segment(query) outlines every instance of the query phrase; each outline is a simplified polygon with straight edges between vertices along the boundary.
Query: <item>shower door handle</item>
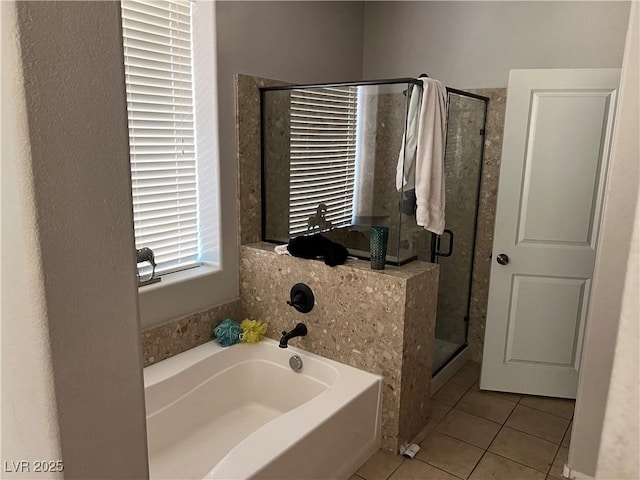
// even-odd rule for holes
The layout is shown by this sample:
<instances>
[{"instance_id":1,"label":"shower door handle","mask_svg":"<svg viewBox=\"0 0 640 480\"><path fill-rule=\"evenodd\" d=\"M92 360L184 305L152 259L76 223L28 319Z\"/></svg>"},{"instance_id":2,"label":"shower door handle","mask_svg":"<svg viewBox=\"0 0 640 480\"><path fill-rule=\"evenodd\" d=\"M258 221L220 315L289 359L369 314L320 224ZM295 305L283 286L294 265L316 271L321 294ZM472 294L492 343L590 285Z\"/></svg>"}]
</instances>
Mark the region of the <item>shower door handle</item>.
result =
<instances>
[{"instance_id":1,"label":"shower door handle","mask_svg":"<svg viewBox=\"0 0 640 480\"><path fill-rule=\"evenodd\" d=\"M446 232L449 236L449 250L445 253L441 252L440 249L442 236L438 236L436 242L435 255L442 257L450 257L453 253L454 235L452 231L446 228L443 232L443 236Z\"/></svg>"}]
</instances>

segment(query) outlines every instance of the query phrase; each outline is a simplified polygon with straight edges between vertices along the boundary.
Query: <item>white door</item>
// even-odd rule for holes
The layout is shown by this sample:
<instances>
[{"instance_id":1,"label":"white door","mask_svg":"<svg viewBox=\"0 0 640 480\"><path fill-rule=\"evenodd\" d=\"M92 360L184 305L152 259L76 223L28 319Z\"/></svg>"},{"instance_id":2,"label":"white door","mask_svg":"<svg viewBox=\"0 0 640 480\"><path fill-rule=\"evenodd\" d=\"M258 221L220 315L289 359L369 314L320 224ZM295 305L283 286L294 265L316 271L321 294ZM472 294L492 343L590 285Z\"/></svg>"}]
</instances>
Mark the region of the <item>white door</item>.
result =
<instances>
[{"instance_id":1,"label":"white door","mask_svg":"<svg viewBox=\"0 0 640 480\"><path fill-rule=\"evenodd\" d=\"M620 69L572 69L568 70L514 70L510 72L503 149L498 194L482 372L480 385L483 389L572 398L576 396L584 329L591 286Z\"/></svg>"}]
</instances>

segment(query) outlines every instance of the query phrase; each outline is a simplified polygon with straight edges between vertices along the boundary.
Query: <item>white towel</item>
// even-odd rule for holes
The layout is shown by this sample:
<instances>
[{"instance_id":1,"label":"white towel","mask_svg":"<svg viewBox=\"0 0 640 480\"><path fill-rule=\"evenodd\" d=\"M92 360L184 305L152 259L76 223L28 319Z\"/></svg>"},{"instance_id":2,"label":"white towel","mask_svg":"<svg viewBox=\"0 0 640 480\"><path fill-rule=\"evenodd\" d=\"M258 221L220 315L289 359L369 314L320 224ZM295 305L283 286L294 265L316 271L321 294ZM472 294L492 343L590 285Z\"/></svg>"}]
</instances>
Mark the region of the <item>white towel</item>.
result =
<instances>
[{"instance_id":1,"label":"white towel","mask_svg":"<svg viewBox=\"0 0 640 480\"><path fill-rule=\"evenodd\" d=\"M416 214L416 220L417 224L434 233L442 235L445 225L445 204L444 159L446 136L446 110L447 96L446 89L442 83L430 78L421 78L423 85L423 89L419 115L415 115L411 108L415 103L412 95L408 114L418 118L417 135L411 127L412 117L408 119L409 130L406 136L408 154L404 160L404 176L401 163L404 151L399 158L396 185L399 190L403 187L407 190L415 187L417 209ZM413 144L417 144L415 156L411 154Z\"/></svg>"},{"instance_id":2,"label":"white towel","mask_svg":"<svg viewBox=\"0 0 640 480\"><path fill-rule=\"evenodd\" d=\"M401 148L398 159L396 177L396 187L399 192L404 188L405 191L410 190L415 188L415 159L418 135L418 122L420 114L420 107L422 96L422 89L412 84L407 94L410 95L409 106L407 116L407 127L403 136Z\"/></svg>"}]
</instances>

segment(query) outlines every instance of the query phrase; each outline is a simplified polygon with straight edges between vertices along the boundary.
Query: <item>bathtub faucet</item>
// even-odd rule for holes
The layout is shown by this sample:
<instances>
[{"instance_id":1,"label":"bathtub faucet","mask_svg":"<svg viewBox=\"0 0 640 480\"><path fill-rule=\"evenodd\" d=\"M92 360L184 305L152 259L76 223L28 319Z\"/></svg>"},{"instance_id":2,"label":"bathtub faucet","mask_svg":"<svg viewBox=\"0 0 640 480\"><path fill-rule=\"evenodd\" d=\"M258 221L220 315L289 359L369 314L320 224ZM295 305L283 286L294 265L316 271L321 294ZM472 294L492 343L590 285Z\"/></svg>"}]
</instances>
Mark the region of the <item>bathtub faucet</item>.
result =
<instances>
[{"instance_id":1,"label":"bathtub faucet","mask_svg":"<svg viewBox=\"0 0 640 480\"><path fill-rule=\"evenodd\" d=\"M298 323L294 328L294 329L288 332L284 331L282 332L282 336L280 340L279 347L282 348L288 348L288 341L293 338L301 336L307 336L307 329L306 325L302 323Z\"/></svg>"}]
</instances>

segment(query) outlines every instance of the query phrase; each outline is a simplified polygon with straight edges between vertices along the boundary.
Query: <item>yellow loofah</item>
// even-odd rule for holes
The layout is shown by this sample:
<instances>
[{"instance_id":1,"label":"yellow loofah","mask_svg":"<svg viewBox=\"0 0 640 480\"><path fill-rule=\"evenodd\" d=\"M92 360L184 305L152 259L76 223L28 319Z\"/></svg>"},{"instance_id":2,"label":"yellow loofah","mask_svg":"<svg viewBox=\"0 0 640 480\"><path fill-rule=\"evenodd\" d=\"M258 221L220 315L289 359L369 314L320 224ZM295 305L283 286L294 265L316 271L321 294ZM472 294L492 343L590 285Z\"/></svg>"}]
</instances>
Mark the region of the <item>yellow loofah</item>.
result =
<instances>
[{"instance_id":1,"label":"yellow loofah","mask_svg":"<svg viewBox=\"0 0 640 480\"><path fill-rule=\"evenodd\" d=\"M240 341L244 343L255 343L259 342L267 331L267 325L259 321L253 320L247 318L241 322L240 326L242 330L242 334L240 336Z\"/></svg>"}]
</instances>

